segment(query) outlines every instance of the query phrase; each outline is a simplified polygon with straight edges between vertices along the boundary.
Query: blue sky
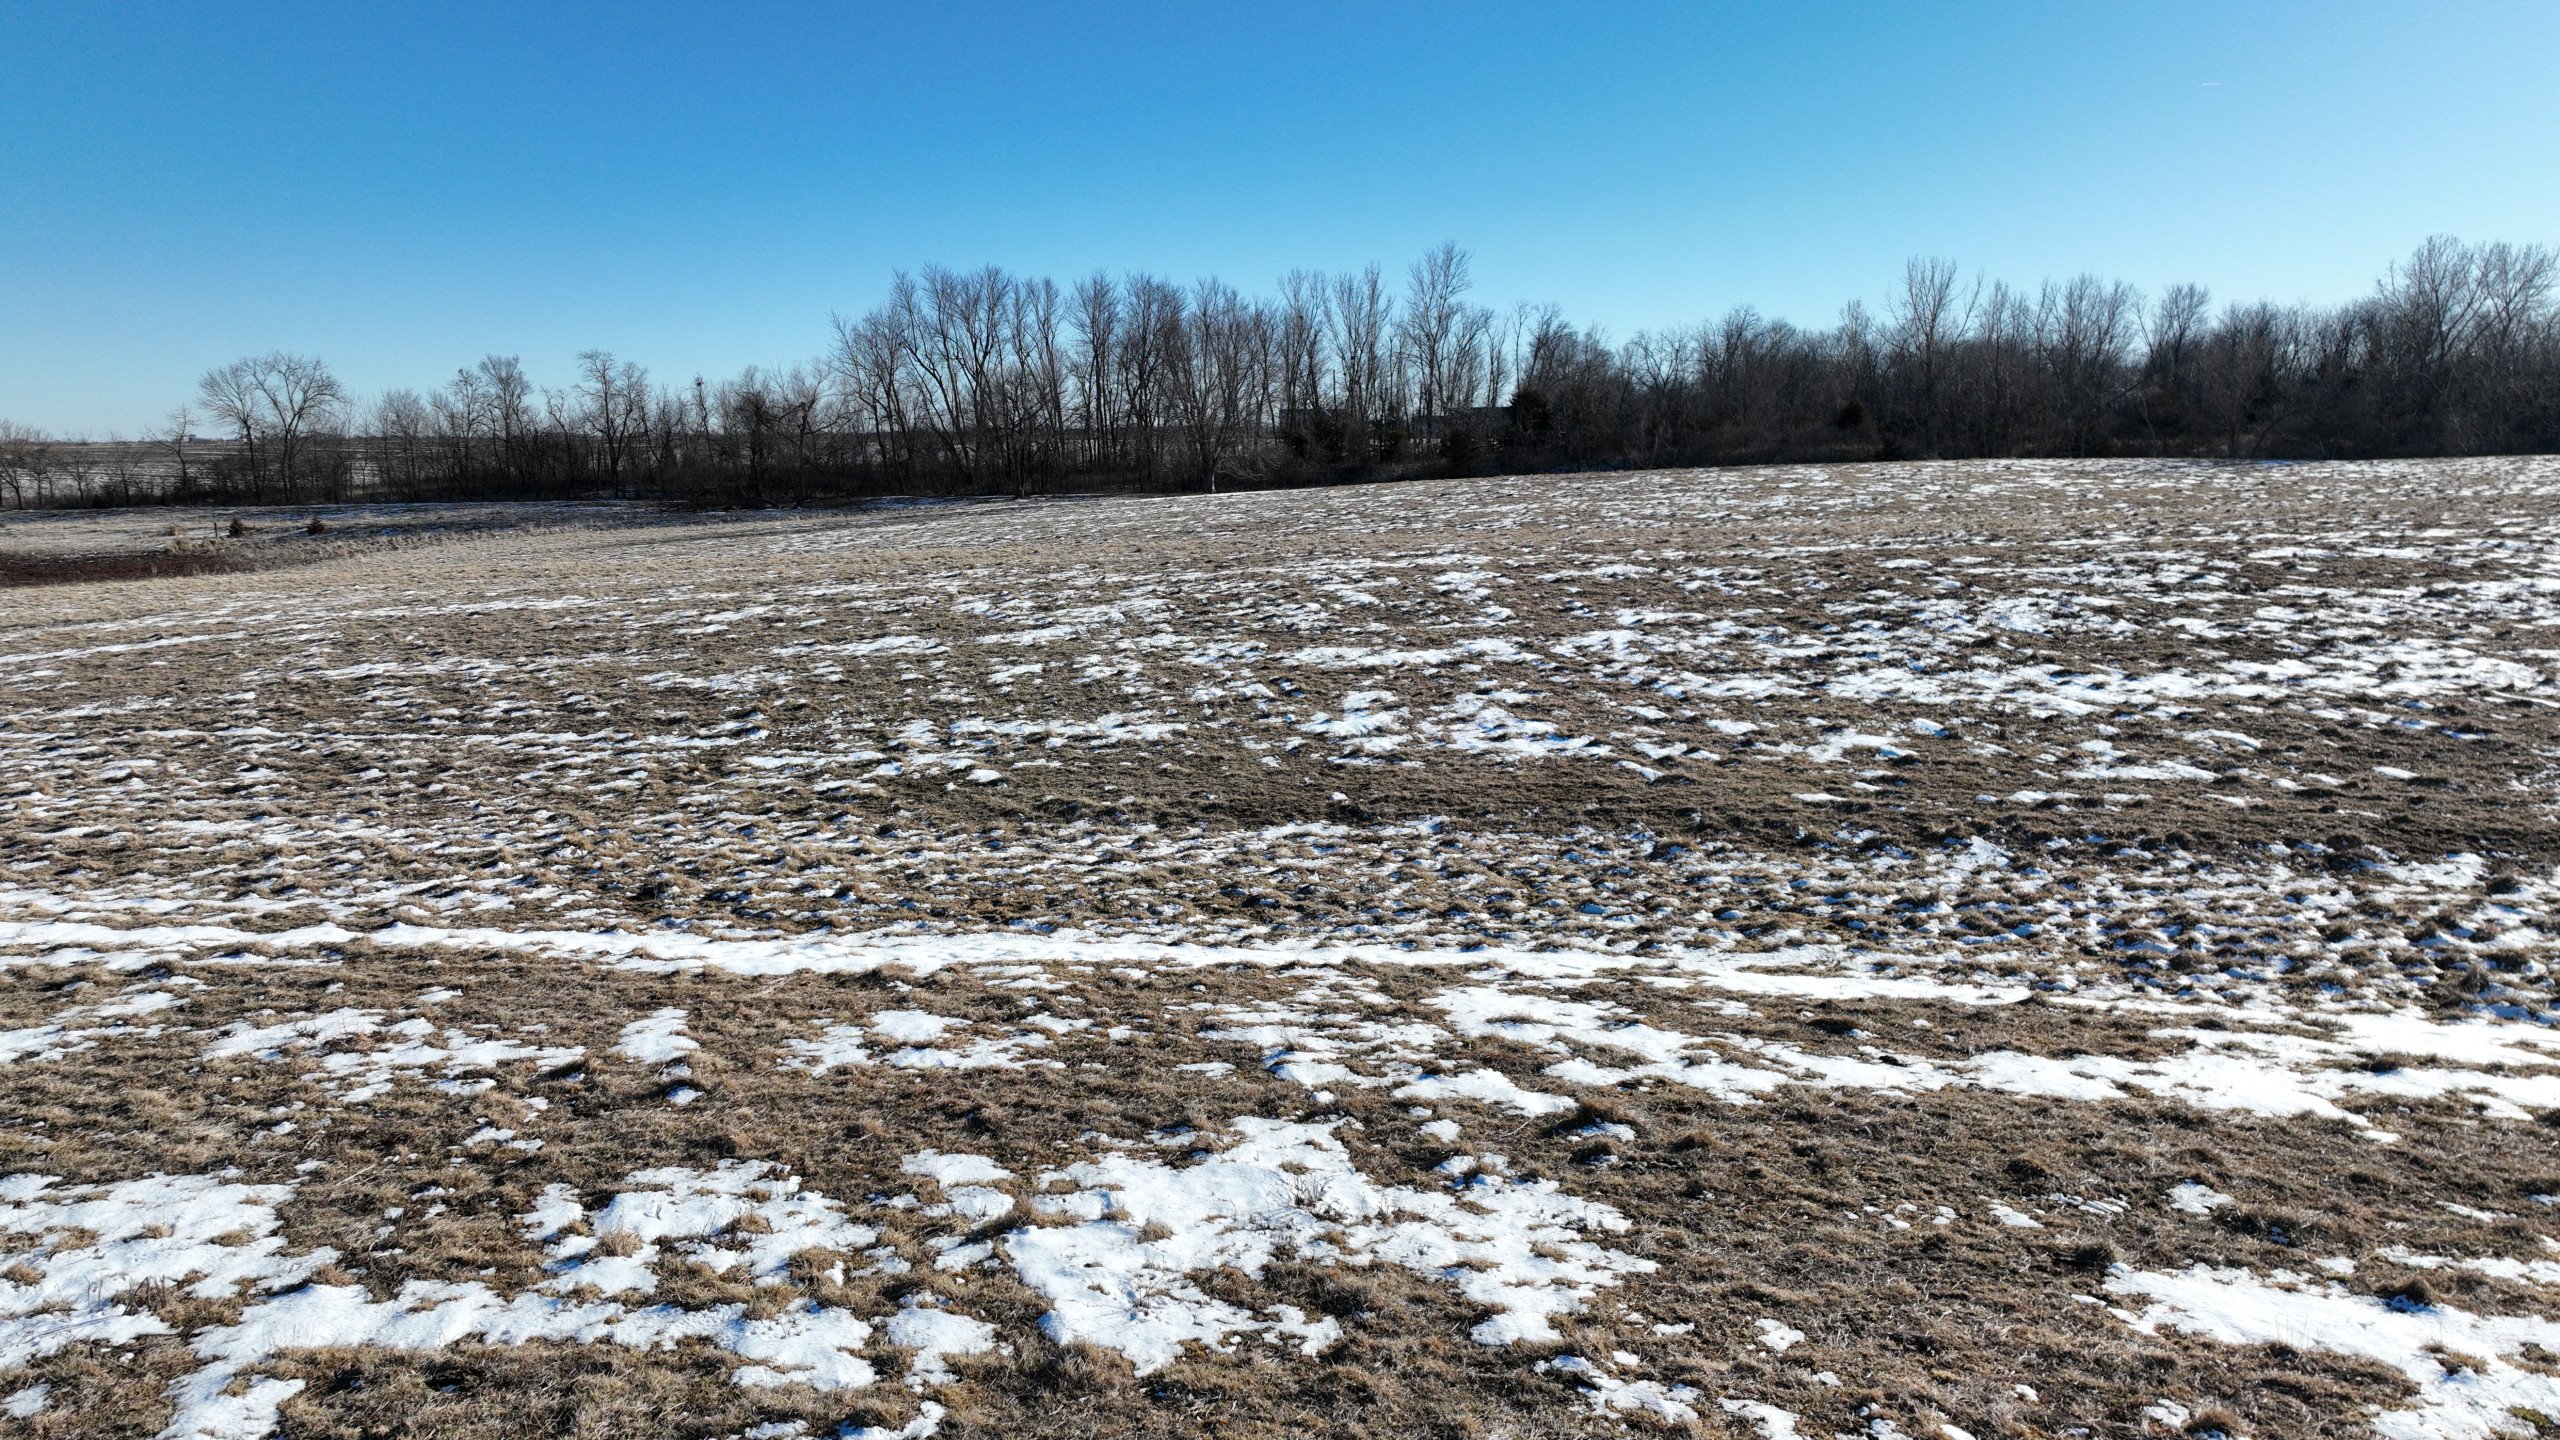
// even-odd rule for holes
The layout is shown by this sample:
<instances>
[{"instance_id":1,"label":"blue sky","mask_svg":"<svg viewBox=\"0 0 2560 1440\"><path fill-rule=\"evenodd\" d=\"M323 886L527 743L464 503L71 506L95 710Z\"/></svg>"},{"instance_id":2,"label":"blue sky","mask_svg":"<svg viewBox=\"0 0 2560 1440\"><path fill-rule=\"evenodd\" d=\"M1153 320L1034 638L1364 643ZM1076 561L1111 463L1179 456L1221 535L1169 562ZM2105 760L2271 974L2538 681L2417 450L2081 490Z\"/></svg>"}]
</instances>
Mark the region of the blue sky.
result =
<instances>
[{"instance_id":1,"label":"blue sky","mask_svg":"<svg viewBox=\"0 0 2560 1440\"><path fill-rule=\"evenodd\" d=\"M2090 270L2151 287L2192 278L2226 298L2344 299L2428 234L2560 242L2560 4L2329 3L1473 5L630 4L0 4L0 416L66 433L137 432L186 396L206 366L275 347L325 356L358 392L433 384L484 352L520 353L539 381L563 384L576 351L603 346L673 379L814 355L831 312L867 309L897 267L991 263L1065 279L1102 266L1265 289L1287 268L1402 264L1442 238L1474 251L1480 302L1551 301L1616 333L1707 318L1742 300L1798 322L1828 323L1846 298L1879 299L1907 254L1937 254L2023 282Z\"/></svg>"}]
</instances>

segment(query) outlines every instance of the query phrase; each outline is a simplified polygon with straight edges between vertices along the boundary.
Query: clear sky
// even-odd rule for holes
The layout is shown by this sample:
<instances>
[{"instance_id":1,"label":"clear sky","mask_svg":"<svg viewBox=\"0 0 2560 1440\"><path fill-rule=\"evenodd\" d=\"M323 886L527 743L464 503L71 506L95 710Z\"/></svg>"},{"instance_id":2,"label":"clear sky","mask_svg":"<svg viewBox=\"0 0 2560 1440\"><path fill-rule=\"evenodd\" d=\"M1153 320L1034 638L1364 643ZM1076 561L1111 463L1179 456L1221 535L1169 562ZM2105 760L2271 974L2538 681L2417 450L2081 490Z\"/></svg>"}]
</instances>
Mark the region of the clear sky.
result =
<instances>
[{"instance_id":1,"label":"clear sky","mask_svg":"<svg viewBox=\"0 0 2560 1440\"><path fill-rule=\"evenodd\" d=\"M830 312L868 309L897 267L991 263L1067 279L1102 266L1267 289L1282 270L1403 263L1444 238L1475 252L1479 302L1552 301L1614 333L1708 318L1743 300L1797 322L1830 323L1845 298L1879 299L1907 254L1936 254L2025 283L2090 270L2151 287L2192 278L2226 298L2345 299L2428 234L2560 243L2560 2L2147 0L2143 3L1389 4L813 4L182 4L0 0L0 416L66 433L138 432L190 393L203 368L269 348L323 355L358 392L435 384L484 352L520 353L539 382L565 383L576 351L602 346L674 380L815 355Z\"/></svg>"}]
</instances>

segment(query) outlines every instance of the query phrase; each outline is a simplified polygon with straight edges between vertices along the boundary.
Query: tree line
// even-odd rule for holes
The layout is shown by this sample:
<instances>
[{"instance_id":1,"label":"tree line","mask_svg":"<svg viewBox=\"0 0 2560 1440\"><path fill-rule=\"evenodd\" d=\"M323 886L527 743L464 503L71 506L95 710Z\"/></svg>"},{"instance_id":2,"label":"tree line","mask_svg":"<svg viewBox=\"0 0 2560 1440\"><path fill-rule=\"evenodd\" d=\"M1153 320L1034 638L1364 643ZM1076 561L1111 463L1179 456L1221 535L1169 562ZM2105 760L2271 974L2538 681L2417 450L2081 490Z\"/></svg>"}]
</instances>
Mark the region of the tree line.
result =
<instances>
[{"instance_id":1,"label":"tree line","mask_svg":"<svg viewBox=\"0 0 2560 1440\"><path fill-rule=\"evenodd\" d=\"M899 274L872 311L834 318L824 353L800 363L672 384L602 350L583 353L566 386L537 385L515 357L489 355L432 390L397 389L361 405L320 359L277 353L216 367L155 436L105 447L66 443L0 420L0 502L16 504L624 497L701 504L751 504L895 494L1264 487L1427 473L1884 459L2129 455L2304 459L2560 451L2560 317L2551 249L2437 237L2388 270L2369 295L2340 305L2215 304L2202 286L2174 285L2153 296L2095 276L2019 289L1932 258L1910 262L1880 312L1853 301L1829 328L1803 328L1744 307L1706 324L1611 338L1548 307L1475 305L1467 252L1443 244L1391 284L1378 266L1333 275L1295 270L1258 298L1223 283L1098 274L1066 287L993 268Z\"/></svg>"}]
</instances>

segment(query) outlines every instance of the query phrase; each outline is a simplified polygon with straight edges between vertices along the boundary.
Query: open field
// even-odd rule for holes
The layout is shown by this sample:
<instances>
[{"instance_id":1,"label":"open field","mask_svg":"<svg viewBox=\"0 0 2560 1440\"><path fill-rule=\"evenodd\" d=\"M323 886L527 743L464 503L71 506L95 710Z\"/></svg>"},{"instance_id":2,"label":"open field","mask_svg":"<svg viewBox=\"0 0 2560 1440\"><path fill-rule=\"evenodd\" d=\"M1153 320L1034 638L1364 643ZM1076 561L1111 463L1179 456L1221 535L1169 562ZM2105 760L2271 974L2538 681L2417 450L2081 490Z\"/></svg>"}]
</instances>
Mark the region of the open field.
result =
<instances>
[{"instance_id":1,"label":"open field","mask_svg":"<svg viewBox=\"0 0 2560 1440\"><path fill-rule=\"evenodd\" d=\"M2272 465L2016 462L1498 479L1220 497L1051 501L509 529L258 573L0 590L0 1433L40 1436L1551 1436L2560 1435L2560 1045L2552 992L2560 861L2560 461Z\"/></svg>"},{"instance_id":2,"label":"open field","mask_svg":"<svg viewBox=\"0 0 2560 1440\"><path fill-rule=\"evenodd\" d=\"M0 587L249 572L304 565L330 559L527 529L578 530L669 523L678 513L625 503L458 503L316 504L288 506L172 505L0 511Z\"/></svg>"}]
</instances>

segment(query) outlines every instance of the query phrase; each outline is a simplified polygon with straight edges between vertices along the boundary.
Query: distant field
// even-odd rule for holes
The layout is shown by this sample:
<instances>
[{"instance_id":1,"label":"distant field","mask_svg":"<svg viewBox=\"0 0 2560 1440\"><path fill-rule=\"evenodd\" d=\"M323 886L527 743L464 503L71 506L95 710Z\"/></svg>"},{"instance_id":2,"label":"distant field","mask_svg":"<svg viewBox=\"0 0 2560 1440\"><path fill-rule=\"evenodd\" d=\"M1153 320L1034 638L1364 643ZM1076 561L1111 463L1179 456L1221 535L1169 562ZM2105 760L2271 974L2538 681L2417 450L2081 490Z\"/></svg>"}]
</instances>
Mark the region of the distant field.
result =
<instances>
[{"instance_id":1,"label":"distant field","mask_svg":"<svg viewBox=\"0 0 2560 1440\"><path fill-rule=\"evenodd\" d=\"M299 565L350 554L506 530L602 528L666 522L674 513L654 507L619 503L556 503L543 502L252 506L169 506L0 511L0 586L237 573Z\"/></svg>"},{"instance_id":2,"label":"distant field","mask_svg":"<svg viewBox=\"0 0 2560 1440\"><path fill-rule=\"evenodd\" d=\"M0 1416L30 1436L1546 1436L2560 1435L2560 921L2560 461L2274 465L1998 462L1514 478L1275 493L678 517L599 507L416 507L275 511L231 539L227 511L0 517L0 560L339 543L288 568L0 590Z\"/></svg>"}]
</instances>

